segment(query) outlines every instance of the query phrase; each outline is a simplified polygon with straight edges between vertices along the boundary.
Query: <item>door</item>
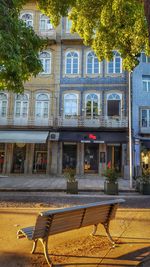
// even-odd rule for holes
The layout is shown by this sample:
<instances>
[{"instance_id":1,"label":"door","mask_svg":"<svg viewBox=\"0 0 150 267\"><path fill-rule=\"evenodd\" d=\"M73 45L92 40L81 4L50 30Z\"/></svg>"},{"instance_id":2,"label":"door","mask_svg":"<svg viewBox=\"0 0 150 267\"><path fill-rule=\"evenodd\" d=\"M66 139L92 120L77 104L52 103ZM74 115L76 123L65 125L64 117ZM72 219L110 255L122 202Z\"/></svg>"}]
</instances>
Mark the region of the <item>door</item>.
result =
<instances>
[{"instance_id":1,"label":"door","mask_svg":"<svg viewBox=\"0 0 150 267\"><path fill-rule=\"evenodd\" d=\"M63 163L62 161L63 166L63 170L67 168L71 168L76 169L77 159L77 145L75 144L76 145L68 144L63 144Z\"/></svg>"},{"instance_id":2,"label":"door","mask_svg":"<svg viewBox=\"0 0 150 267\"><path fill-rule=\"evenodd\" d=\"M121 146L119 145L107 145L107 164L113 168L114 168L118 171L120 172L121 170Z\"/></svg>"},{"instance_id":3,"label":"door","mask_svg":"<svg viewBox=\"0 0 150 267\"><path fill-rule=\"evenodd\" d=\"M85 144L84 149L84 172L87 173L98 173L98 151L99 145L97 144Z\"/></svg>"}]
</instances>

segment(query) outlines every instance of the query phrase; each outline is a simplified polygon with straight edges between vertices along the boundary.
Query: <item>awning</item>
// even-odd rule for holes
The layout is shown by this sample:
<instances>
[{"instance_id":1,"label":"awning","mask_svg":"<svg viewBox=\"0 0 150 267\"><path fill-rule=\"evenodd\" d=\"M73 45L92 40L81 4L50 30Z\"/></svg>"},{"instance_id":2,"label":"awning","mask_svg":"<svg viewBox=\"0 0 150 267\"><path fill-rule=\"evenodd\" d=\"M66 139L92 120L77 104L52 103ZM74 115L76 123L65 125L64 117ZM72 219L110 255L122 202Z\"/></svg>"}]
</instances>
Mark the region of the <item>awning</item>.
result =
<instances>
[{"instance_id":1,"label":"awning","mask_svg":"<svg viewBox=\"0 0 150 267\"><path fill-rule=\"evenodd\" d=\"M47 138L49 133L48 131L44 132L38 131L0 131L0 143L46 143Z\"/></svg>"},{"instance_id":2,"label":"awning","mask_svg":"<svg viewBox=\"0 0 150 267\"><path fill-rule=\"evenodd\" d=\"M88 143L92 142L93 143L126 143L128 140L128 133L126 132L94 132L90 131L92 132L60 132L59 139L59 141L68 142L75 142Z\"/></svg>"}]
</instances>

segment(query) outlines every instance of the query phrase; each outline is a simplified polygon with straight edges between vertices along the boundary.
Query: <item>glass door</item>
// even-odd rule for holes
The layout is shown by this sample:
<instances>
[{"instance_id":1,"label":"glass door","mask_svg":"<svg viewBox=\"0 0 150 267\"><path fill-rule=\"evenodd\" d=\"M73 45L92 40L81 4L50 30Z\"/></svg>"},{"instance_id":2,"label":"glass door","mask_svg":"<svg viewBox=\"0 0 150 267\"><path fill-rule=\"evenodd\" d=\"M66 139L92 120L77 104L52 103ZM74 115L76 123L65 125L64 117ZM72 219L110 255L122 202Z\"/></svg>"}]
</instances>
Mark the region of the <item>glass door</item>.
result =
<instances>
[{"instance_id":1,"label":"glass door","mask_svg":"<svg viewBox=\"0 0 150 267\"><path fill-rule=\"evenodd\" d=\"M98 148L99 148L98 144L85 144L84 149L84 172L87 173L98 173Z\"/></svg>"},{"instance_id":2,"label":"glass door","mask_svg":"<svg viewBox=\"0 0 150 267\"><path fill-rule=\"evenodd\" d=\"M68 144L64 144L63 147L63 163L62 161L63 166L63 170L67 168L71 168L76 169L77 159L77 145L75 144L76 145Z\"/></svg>"},{"instance_id":3,"label":"glass door","mask_svg":"<svg viewBox=\"0 0 150 267\"><path fill-rule=\"evenodd\" d=\"M26 145L24 144L15 144L14 148L13 159L13 167L12 169L13 173L24 173L24 166L26 154Z\"/></svg>"},{"instance_id":4,"label":"glass door","mask_svg":"<svg viewBox=\"0 0 150 267\"><path fill-rule=\"evenodd\" d=\"M111 166L111 167L116 169L116 170L120 172L121 170L121 146L119 145L107 145L107 165Z\"/></svg>"}]
</instances>

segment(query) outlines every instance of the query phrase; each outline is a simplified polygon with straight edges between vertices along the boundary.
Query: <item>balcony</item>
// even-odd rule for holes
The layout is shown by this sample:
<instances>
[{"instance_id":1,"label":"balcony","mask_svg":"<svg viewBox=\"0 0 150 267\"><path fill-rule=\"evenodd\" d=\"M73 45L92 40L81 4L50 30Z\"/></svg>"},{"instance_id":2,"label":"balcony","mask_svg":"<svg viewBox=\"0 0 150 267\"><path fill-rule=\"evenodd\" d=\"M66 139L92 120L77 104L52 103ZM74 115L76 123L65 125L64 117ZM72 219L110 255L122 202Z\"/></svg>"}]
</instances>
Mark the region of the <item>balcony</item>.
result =
<instances>
[{"instance_id":1,"label":"balcony","mask_svg":"<svg viewBox=\"0 0 150 267\"><path fill-rule=\"evenodd\" d=\"M52 116L48 118L45 119L41 118L25 118L21 117L17 118L14 118L14 116L8 116L8 117L4 119L5 118L1 119L0 117L0 127L5 126L9 126L14 127L12 126L20 127L18 126L23 127L31 127L29 126L33 127L40 126L40 127L53 126L53 122L54 120Z\"/></svg>"},{"instance_id":2,"label":"balcony","mask_svg":"<svg viewBox=\"0 0 150 267\"><path fill-rule=\"evenodd\" d=\"M143 134L150 134L150 127L142 127L141 125L140 129L140 133Z\"/></svg>"},{"instance_id":3,"label":"balcony","mask_svg":"<svg viewBox=\"0 0 150 267\"><path fill-rule=\"evenodd\" d=\"M80 36L76 33L74 33L66 32L64 29L61 34L61 39L64 40L82 40Z\"/></svg>"},{"instance_id":4,"label":"balcony","mask_svg":"<svg viewBox=\"0 0 150 267\"><path fill-rule=\"evenodd\" d=\"M55 29L48 30L44 30L36 29L35 31L37 35L38 35L44 39L45 38L49 38L47 39L52 40L56 41L56 36L57 38L56 31Z\"/></svg>"},{"instance_id":5,"label":"balcony","mask_svg":"<svg viewBox=\"0 0 150 267\"><path fill-rule=\"evenodd\" d=\"M97 118L93 118L93 119L80 116L70 116L64 117L60 116L58 119L58 127L82 127L99 128L99 127L106 128L127 128L128 126L128 119L127 117L119 118L110 118L106 116L100 116Z\"/></svg>"}]
</instances>

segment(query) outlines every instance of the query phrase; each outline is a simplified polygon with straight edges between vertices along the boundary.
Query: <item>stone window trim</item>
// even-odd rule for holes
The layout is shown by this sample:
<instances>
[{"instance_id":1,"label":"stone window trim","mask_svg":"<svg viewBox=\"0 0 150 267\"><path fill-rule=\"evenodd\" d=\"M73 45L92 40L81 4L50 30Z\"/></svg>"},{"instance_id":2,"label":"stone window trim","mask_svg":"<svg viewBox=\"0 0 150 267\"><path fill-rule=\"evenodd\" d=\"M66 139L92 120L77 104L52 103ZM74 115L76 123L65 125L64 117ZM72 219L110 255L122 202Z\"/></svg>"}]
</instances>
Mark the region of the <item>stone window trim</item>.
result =
<instances>
[{"instance_id":1,"label":"stone window trim","mask_svg":"<svg viewBox=\"0 0 150 267\"><path fill-rule=\"evenodd\" d=\"M140 127L145 128L150 128L150 105L149 107L145 106L147 107L140 107Z\"/></svg>"},{"instance_id":2,"label":"stone window trim","mask_svg":"<svg viewBox=\"0 0 150 267\"><path fill-rule=\"evenodd\" d=\"M29 94L27 93L23 93L25 94L16 94L15 97L14 113L14 117L16 118L27 119L29 114Z\"/></svg>"},{"instance_id":3,"label":"stone window trim","mask_svg":"<svg viewBox=\"0 0 150 267\"><path fill-rule=\"evenodd\" d=\"M106 98L106 113L105 113L107 117L109 117L108 112L108 101L111 101L111 99L114 103L114 101L118 101L119 105L118 115L114 115L111 117L121 117L122 115L122 94L117 92L109 92L111 93L107 93Z\"/></svg>"},{"instance_id":4,"label":"stone window trim","mask_svg":"<svg viewBox=\"0 0 150 267\"><path fill-rule=\"evenodd\" d=\"M7 111L8 107L8 94L6 93L0 92L0 118L6 118L7 116L7 115L8 109Z\"/></svg>"},{"instance_id":5,"label":"stone window trim","mask_svg":"<svg viewBox=\"0 0 150 267\"><path fill-rule=\"evenodd\" d=\"M22 20L26 23L26 26L31 27L35 26L34 25L33 13L28 11L24 11L26 12L21 13L20 18Z\"/></svg>"},{"instance_id":6,"label":"stone window trim","mask_svg":"<svg viewBox=\"0 0 150 267\"><path fill-rule=\"evenodd\" d=\"M62 101L63 105L61 109L62 114L63 112L63 117L66 117L64 118L72 116L75 117L79 116L79 94L75 92L64 92L63 97L63 103ZM68 113L65 114L65 108L66 110L65 103L66 98L67 100L71 100L71 98L69 97L73 96L74 98L73 100L77 101L76 102L76 114L72 115L74 114L68 114L70 113L66 114Z\"/></svg>"},{"instance_id":7,"label":"stone window trim","mask_svg":"<svg viewBox=\"0 0 150 267\"><path fill-rule=\"evenodd\" d=\"M44 14L40 14L39 24L39 28L40 32L47 32L53 30L54 30L52 25L50 21L50 18L48 17ZM44 29L43 27L42 29L42 20L45 21L44 25L45 25Z\"/></svg>"},{"instance_id":8,"label":"stone window trim","mask_svg":"<svg viewBox=\"0 0 150 267\"><path fill-rule=\"evenodd\" d=\"M91 100L93 103L94 99L94 96L96 96L98 101L97 105L98 103L98 110L97 115L100 115L101 111L102 113L101 105L101 101L100 103L101 99L101 95L99 93L93 92L89 92L85 94L84 97L84 109L83 107L82 112L83 110L86 116L86 111L87 99L90 95L91 96Z\"/></svg>"},{"instance_id":9,"label":"stone window trim","mask_svg":"<svg viewBox=\"0 0 150 267\"><path fill-rule=\"evenodd\" d=\"M49 118L50 110L49 112L50 106L50 95L48 93L42 92L40 92L36 94L35 99L35 118L38 119L47 119Z\"/></svg>"},{"instance_id":10,"label":"stone window trim","mask_svg":"<svg viewBox=\"0 0 150 267\"><path fill-rule=\"evenodd\" d=\"M120 52L114 51L113 52L114 55L111 61L106 61L107 71L107 75L119 75L123 73L122 66L122 59L119 53ZM119 59L120 59L120 67L119 72L116 71L117 67L116 63L117 64L116 60ZM112 71L109 71L110 64L112 64Z\"/></svg>"},{"instance_id":11,"label":"stone window trim","mask_svg":"<svg viewBox=\"0 0 150 267\"><path fill-rule=\"evenodd\" d=\"M141 52L141 62L144 63L150 63L150 56L148 56L144 53L146 52Z\"/></svg>"},{"instance_id":12,"label":"stone window trim","mask_svg":"<svg viewBox=\"0 0 150 267\"><path fill-rule=\"evenodd\" d=\"M145 76L147 77L142 76L142 80L143 90L145 92L150 92L150 76Z\"/></svg>"},{"instance_id":13,"label":"stone window trim","mask_svg":"<svg viewBox=\"0 0 150 267\"><path fill-rule=\"evenodd\" d=\"M52 52L47 50L43 50L45 51L41 51L39 54L39 59L41 60L43 67L43 71L38 74L42 76L45 75L43 76L47 75L52 74Z\"/></svg>"},{"instance_id":14,"label":"stone window trim","mask_svg":"<svg viewBox=\"0 0 150 267\"><path fill-rule=\"evenodd\" d=\"M94 72L95 64L95 60L97 59L98 60L97 56L95 54L92 50L90 50L86 52L86 75L91 76L99 76L97 75L101 74L101 63L99 60L98 72L96 73ZM88 57L91 53L92 61L92 73L88 73Z\"/></svg>"},{"instance_id":15,"label":"stone window trim","mask_svg":"<svg viewBox=\"0 0 150 267\"><path fill-rule=\"evenodd\" d=\"M67 50L65 53L65 76L75 77L79 75L79 71L80 57L79 51L75 50L70 49L72 50ZM75 53L77 56L77 71L75 74L74 69L75 71L74 66L74 62L75 56L74 58ZM70 55L70 73L67 72L67 58L68 60Z\"/></svg>"}]
</instances>

